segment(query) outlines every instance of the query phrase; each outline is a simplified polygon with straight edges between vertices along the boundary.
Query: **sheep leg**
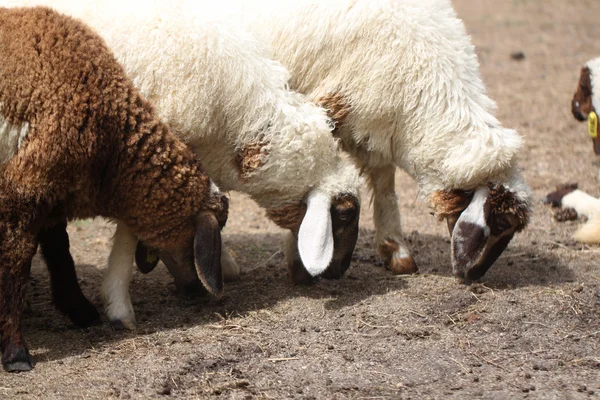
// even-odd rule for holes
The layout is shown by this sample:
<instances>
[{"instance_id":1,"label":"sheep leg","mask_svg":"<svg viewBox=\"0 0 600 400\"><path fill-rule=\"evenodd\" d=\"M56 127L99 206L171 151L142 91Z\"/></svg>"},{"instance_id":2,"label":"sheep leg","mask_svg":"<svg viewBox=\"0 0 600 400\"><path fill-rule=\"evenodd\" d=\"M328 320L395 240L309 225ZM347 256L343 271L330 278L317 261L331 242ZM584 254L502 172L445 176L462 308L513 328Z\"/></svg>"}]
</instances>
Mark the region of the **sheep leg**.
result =
<instances>
[{"instance_id":1,"label":"sheep leg","mask_svg":"<svg viewBox=\"0 0 600 400\"><path fill-rule=\"evenodd\" d=\"M129 287L133 273L133 262L137 244L137 236L123 223L119 222L116 229L113 240L113 244L108 262L108 267L103 280L102 287L102 296L104 303L106 313L112 326L118 329L127 329L134 330L136 326L135 316L129 292Z\"/></svg>"},{"instance_id":2,"label":"sheep leg","mask_svg":"<svg viewBox=\"0 0 600 400\"><path fill-rule=\"evenodd\" d=\"M50 275L53 301L57 309L68 316L75 325L83 327L100 323L100 315L94 306L85 296L82 292L77 279L74 262L69 251L69 238L66 230L67 222L63 220L59 223L41 230L38 236L43 258L46 262Z\"/></svg>"},{"instance_id":3,"label":"sheep leg","mask_svg":"<svg viewBox=\"0 0 600 400\"><path fill-rule=\"evenodd\" d=\"M2 363L5 370L9 372L20 371L27 371L33 369L33 362L21 332L21 319L29 277L32 258L35 254L37 247L34 234L24 229L17 221L9 211L9 215L4 214L4 221L0 221L0 300L3 304L0 308L0 349L2 353ZM7 211L4 207L0 207L0 212ZM12 221L6 224L5 221Z\"/></svg>"},{"instance_id":4,"label":"sheep leg","mask_svg":"<svg viewBox=\"0 0 600 400\"><path fill-rule=\"evenodd\" d=\"M234 258L230 255L225 246L222 246L221 257L221 262L223 279L226 282L238 280L240 275L241 270Z\"/></svg>"},{"instance_id":5,"label":"sheep leg","mask_svg":"<svg viewBox=\"0 0 600 400\"><path fill-rule=\"evenodd\" d=\"M298 253L297 246L297 236L290 231L287 231L284 243L284 249L283 249L285 257L288 263L288 270L291 278L294 284L307 285L313 283L315 280L306 269L303 264Z\"/></svg>"},{"instance_id":6,"label":"sheep leg","mask_svg":"<svg viewBox=\"0 0 600 400\"><path fill-rule=\"evenodd\" d=\"M373 192L374 216L374 223L376 230L376 244L379 255L394 274L412 274L418 271L415 262L402 238L401 225L398 200L395 190L395 172L396 168L393 164L385 167L370 169L369 174L370 185Z\"/></svg>"}]
</instances>

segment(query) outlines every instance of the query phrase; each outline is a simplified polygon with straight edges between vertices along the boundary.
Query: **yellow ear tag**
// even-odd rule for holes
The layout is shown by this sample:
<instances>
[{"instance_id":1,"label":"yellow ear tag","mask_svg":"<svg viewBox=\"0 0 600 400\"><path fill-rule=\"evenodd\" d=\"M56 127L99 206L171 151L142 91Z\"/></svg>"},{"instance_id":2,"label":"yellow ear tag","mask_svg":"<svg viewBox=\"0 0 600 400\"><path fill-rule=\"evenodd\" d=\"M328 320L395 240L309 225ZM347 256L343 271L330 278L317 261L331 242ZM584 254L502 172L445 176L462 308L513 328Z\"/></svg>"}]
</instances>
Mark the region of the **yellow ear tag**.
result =
<instances>
[{"instance_id":1,"label":"yellow ear tag","mask_svg":"<svg viewBox=\"0 0 600 400\"><path fill-rule=\"evenodd\" d=\"M596 139L598 135L598 117L596 113L592 111L592 112L589 113L588 118L588 132L592 139Z\"/></svg>"}]
</instances>

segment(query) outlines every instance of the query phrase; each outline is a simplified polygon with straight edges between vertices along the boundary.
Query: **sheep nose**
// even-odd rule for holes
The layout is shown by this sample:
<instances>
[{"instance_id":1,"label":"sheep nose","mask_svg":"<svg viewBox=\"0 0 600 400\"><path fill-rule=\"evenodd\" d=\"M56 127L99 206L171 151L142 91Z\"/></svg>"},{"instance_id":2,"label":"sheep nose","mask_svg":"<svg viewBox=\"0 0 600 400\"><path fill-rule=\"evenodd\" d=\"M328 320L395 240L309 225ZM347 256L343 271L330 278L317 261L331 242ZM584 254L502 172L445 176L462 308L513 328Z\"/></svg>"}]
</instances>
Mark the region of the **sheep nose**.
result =
<instances>
[{"instance_id":1,"label":"sheep nose","mask_svg":"<svg viewBox=\"0 0 600 400\"><path fill-rule=\"evenodd\" d=\"M573 114L576 119L581 122L586 120L586 118L584 114L581 111L577 110L573 110Z\"/></svg>"}]
</instances>

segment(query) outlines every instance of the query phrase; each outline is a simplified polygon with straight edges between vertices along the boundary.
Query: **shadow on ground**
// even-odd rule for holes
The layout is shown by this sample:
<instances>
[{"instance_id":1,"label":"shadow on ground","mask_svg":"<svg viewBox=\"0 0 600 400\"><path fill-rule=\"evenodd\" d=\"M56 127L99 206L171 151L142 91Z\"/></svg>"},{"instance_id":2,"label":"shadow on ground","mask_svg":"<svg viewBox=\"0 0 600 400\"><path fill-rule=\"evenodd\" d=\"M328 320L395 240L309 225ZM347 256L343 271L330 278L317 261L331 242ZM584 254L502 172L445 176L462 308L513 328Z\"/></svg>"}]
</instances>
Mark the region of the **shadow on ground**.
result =
<instances>
[{"instance_id":1,"label":"shadow on ground","mask_svg":"<svg viewBox=\"0 0 600 400\"><path fill-rule=\"evenodd\" d=\"M270 309L278 303L297 298L326 299L324 307L328 310L337 310L353 306L371 297L405 289L410 278L392 275L376 257L374 246L374 231L362 229L351 267L341 280L320 280L309 286L295 286L288 277L284 258L278 247L284 235L278 234L249 234L227 235L226 243L243 268L241 280L227 284L224 296L218 299L208 297L186 297L176 293L172 280L161 263L153 273L145 275L135 272L131 293L138 322L138 330L134 332L113 331L104 317L102 325L84 329L76 329L52 307L47 273L42 262L36 258L32 272L32 284L29 292L24 324L24 330L32 350L37 351L36 359L40 362L56 360L84 353L100 345L157 332L214 323L233 314L242 316L255 311ZM480 282L491 288L511 288L536 285L550 285L574 280L574 273L550 253L531 247L511 246ZM448 239L438 236L413 233L405 237L418 263L421 274L451 277ZM92 265L78 265L77 270L83 290L98 309L102 308L99 290L103 271ZM61 337L65 335L80 337L66 345ZM44 335L36 335L36 331L45 331Z\"/></svg>"}]
</instances>

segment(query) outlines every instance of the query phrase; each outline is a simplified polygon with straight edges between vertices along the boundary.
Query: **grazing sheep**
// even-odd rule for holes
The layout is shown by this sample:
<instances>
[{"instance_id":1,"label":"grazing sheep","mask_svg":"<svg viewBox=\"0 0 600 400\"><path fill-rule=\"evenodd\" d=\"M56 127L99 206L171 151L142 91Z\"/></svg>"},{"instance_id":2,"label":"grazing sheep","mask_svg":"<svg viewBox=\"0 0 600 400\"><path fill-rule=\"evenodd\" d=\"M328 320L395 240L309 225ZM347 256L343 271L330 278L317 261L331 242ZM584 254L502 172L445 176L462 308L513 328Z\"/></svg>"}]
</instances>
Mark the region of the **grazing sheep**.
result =
<instances>
[{"instance_id":1,"label":"grazing sheep","mask_svg":"<svg viewBox=\"0 0 600 400\"><path fill-rule=\"evenodd\" d=\"M218 293L222 290L220 255L220 226L226 221L227 201L214 187L191 151L159 120L151 106L137 91L100 38L80 23L46 8L16 9L0 8L0 131L2 159L0 181L0 347L3 367L8 371L24 371L32 368L32 361L21 332L21 316L31 263L39 242L50 269L53 293L59 307L75 321L85 323L98 316L79 290L65 232L67 219L101 216L122 222L147 243L159 249L161 258L175 271L197 270L197 274L211 292Z\"/></svg>"},{"instance_id":2,"label":"grazing sheep","mask_svg":"<svg viewBox=\"0 0 600 400\"><path fill-rule=\"evenodd\" d=\"M446 218L452 237L452 264L454 274L469 280L481 277L507 246L515 232L522 230L528 222L531 209L531 194L517 167L517 158L523 140L514 130L503 128L494 116L495 103L486 95L473 46L461 20L457 18L449 0L275 0L219 1L224 13L246 25L259 37L270 44L274 57L291 71L290 86L326 108L335 122L335 133L366 174L373 192L374 216L378 252L395 273L411 273L418 270L402 237L397 198L394 187L395 168L400 167L417 180L420 192L440 219Z\"/></svg>"},{"instance_id":3,"label":"grazing sheep","mask_svg":"<svg viewBox=\"0 0 600 400\"><path fill-rule=\"evenodd\" d=\"M286 88L290 73L280 64L266 57L267 51L246 32L219 17L208 7L196 7L194 13L189 13L184 2L144 2L144 6L112 0L97 1L49 0L49 4L88 23L100 33L141 92L153 102L160 114L200 158L212 179L225 191L236 190L250 195L277 225L290 230L285 249L291 276L295 282L305 282L320 274L327 278L339 278L349 266L358 235L359 197L359 175L355 166L338 148L338 143L331 135L332 125L324 110ZM126 227L119 224L103 288L109 319L130 329L136 326L128 292L136 240ZM239 274L239 267L225 251L222 256L224 277L231 278ZM20 0L18 4L40 1Z\"/></svg>"}]
</instances>

